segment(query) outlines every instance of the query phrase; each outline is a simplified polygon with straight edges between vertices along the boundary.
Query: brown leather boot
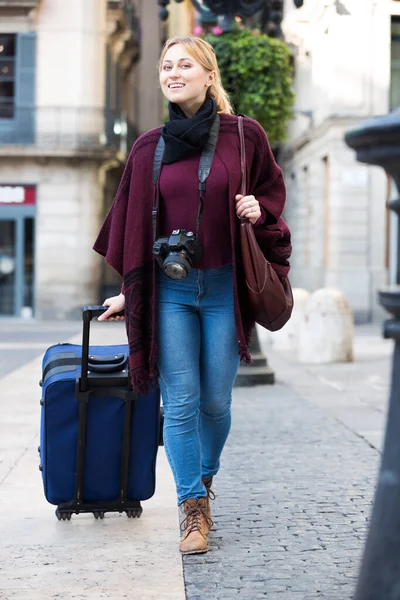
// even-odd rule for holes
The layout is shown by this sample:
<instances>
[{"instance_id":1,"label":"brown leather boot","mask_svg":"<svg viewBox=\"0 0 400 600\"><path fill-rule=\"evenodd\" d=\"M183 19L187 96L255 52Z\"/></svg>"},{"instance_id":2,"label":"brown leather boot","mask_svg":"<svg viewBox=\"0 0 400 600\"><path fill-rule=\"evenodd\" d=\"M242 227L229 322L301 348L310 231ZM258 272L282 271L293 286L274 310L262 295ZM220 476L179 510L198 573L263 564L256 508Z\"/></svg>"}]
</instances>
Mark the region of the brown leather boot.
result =
<instances>
[{"instance_id":1,"label":"brown leather boot","mask_svg":"<svg viewBox=\"0 0 400 600\"><path fill-rule=\"evenodd\" d=\"M211 511L210 500L214 500L215 498L215 494L211 488L213 478L212 477L208 477L208 478L203 477L202 480L207 492L206 503L206 511L207 515L211 521Z\"/></svg>"},{"instance_id":2,"label":"brown leather boot","mask_svg":"<svg viewBox=\"0 0 400 600\"><path fill-rule=\"evenodd\" d=\"M185 514L185 518L180 527L184 530L179 547L180 552L184 554L191 554L204 553L208 551L208 545L207 541L209 532L212 522L206 511L206 506L207 498L201 498L198 500L195 498L188 498L183 504L183 509Z\"/></svg>"}]
</instances>

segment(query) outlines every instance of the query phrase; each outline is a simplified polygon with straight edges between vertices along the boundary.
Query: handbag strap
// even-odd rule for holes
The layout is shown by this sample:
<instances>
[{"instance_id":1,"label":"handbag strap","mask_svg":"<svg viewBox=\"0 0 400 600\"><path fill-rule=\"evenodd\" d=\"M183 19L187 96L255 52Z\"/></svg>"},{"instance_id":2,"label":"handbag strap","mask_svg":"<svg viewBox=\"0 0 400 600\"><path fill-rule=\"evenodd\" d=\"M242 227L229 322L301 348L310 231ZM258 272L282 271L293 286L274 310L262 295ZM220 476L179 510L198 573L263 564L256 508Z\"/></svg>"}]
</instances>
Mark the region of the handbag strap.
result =
<instances>
[{"instance_id":1,"label":"handbag strap","mask_svg":"<svg viewBox=\"0 0 400 600\"><path fill-rule=\"evenodd\" d=\"M239 114L238 119L238 126L240 142L240 147L241 169L241 195L245 196L247 192L247 182L246 161L245 144L244 137L243 116Z\"/></svg>"}]
</instances>

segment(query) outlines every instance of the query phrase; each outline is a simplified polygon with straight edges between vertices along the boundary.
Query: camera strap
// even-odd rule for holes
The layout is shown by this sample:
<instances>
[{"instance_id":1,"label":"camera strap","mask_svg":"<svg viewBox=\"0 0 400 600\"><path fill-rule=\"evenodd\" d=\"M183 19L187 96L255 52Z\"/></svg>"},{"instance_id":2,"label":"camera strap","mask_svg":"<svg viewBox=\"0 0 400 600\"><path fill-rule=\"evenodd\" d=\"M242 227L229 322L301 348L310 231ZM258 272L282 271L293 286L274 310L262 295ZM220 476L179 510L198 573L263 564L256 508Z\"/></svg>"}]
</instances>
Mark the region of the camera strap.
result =
<instances>
[{"instance_id":1,"label":"camera strap","mask_svg":"<svg viewBox=\"0 0 400 600\"><path fill-rule=\"evenodd\" d=\"M206 188L206 181L209 176L217 143L220 125L220 118L218 113L211 128L207 142L202 152L198 170L200 204L197 219L197 229L196 234L199 239L200 227L204 205L204 195ZM163 137L161 135L156 148L154 157L153 168L154 199L152 212L154 241L157 236L157 218L158 214L157 197L157 184L160 173L165 144Z\"/></svg>"}]
</instances>

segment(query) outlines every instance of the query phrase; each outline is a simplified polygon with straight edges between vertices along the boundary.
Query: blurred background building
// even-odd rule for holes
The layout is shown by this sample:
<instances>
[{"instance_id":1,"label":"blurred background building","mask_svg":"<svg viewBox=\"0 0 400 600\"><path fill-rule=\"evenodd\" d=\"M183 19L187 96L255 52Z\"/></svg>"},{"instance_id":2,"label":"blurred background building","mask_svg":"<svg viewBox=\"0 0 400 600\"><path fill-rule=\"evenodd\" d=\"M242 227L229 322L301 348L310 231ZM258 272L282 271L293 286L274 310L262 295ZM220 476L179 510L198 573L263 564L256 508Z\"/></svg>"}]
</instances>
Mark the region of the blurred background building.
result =
<instances>
[{"instance_id":1,"label":"blurred background building","mask_svg":"<svg viewBox=\"0 0 400 600\"><path fill-rule=\"evenodd\" d=\"M161 41L161 32L157 2L122 0L1 0L0 5L0 315L51 318L65 317L85 304L99 300L116 282L116 278L91 249L101 222L115 194L129 150L139 133L159 124L161 119L161 101L156 73L156 67Z\"/></svg>"},{"instance_id":2,"label":"blurred background building","mask_svg":"<svg viewBox=\"0 0 400 600\"><path fill-rule=\"evenodd\" d=\"M161 45L168 36L193 32L199 24L207 29L207 10L200 17L194 7L205 6L201 0L169 1L145 0L0 0L0 316L55 318L76 315L82 305L101 301L119 290L119 277L90 249L114 196L130 149L139 134L162 123L166 107L159 90L157 64ZM326 286L337 286L347 296L358 321L369 321L381 314L376 301L377 288L393 279L396 267L395 242L397 231L385 207L394 187L381 170L360 165L343 140L344 132L366 117L384 114L400 104L400 0L269 0L270 11L263 10L265 30L279 36L282 17L282 36L292 53L296 102L287 141L277 152L287 181L288 195L285 216L293 232L292 284L311 290ZM160 5L168 8L168 21L161 22L159 16Z\"/></svg>"},{"instance_id":3,"label":"blurred background building","mask_svg":"<svg viewBox=\"0 0 400 600\"><path fill-rule=\"evenodd\" d=\"M363 119L386 113L400 104L400 0L304 0L302 8L296 9L293 0L285 0L282 27L285 39L292 51L295 73L294 85L296 94L295 119L290 123L284 155L284 168L288 191L286 217L292 228L293 248L291 279L293 284L311 290L326 286L338 287L346 295L359 322L369 321L381 313L377 303L377 288L395 280L396 258L395 242L397 235L395 221L384 208L391 196L393 187L381 169L364 166L356 162L354 152L345 145L343 138L345 132Z\"/></svg>"}]
</instances>

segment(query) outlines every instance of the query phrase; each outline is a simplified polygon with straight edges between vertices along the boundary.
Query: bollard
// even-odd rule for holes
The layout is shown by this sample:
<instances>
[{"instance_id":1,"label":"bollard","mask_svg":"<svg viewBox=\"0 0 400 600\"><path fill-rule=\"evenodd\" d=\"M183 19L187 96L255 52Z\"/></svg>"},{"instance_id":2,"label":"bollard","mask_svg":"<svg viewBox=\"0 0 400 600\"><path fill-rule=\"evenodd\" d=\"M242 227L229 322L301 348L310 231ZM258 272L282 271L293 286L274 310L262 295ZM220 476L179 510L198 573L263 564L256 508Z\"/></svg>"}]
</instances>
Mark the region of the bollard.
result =
<instances>
[{"instance_id":1,"label":"bollard","mask_svg":"<svg viewBox=\"0 0 400 600\"><path fill-rule=\"evenodd\" d=\"M384 337L395 339L390 397L384 447L370 524L354 600L395 600L400 598L400 419L400 235L399 235L397 253L397 285L380 291L379 295L381 305L394 317L384 324ZM357 161L383 167L396 181L398 193L400 189L400 110L398 109L389 115L365 122L347 133L345 137L346 143L357 152ZM400 198L390 202L389 207L400 217Z\"/></svg>"},{"instance_id":2,"label":"bollard","mask_svg":"<svg viewBox=\"0 0 400 600\"><path fill-rule=\"evenodd\" d=\"M300 331L300 326L304 319L304 315L306 304L311 294L303 288L293 288L294 305L291 317L285 326L280 330L270 334L270 341L276 349L285 351L288 350L297 350L298 346Z\"/></svg>"},{"instance_id":3,"label":"bollard","mask_svg":"<svg viewBox=\"0 0 400 600\"><path fill-rule=\"evenodd\" d=\"M318 364L341 362L353 362L354 321L351 309L345 297L340 290L333 288L323 288L314 292L307 301L304 313L304 317L300 325L298 349L298 362Z\"/></svg>"}]
</instances>

